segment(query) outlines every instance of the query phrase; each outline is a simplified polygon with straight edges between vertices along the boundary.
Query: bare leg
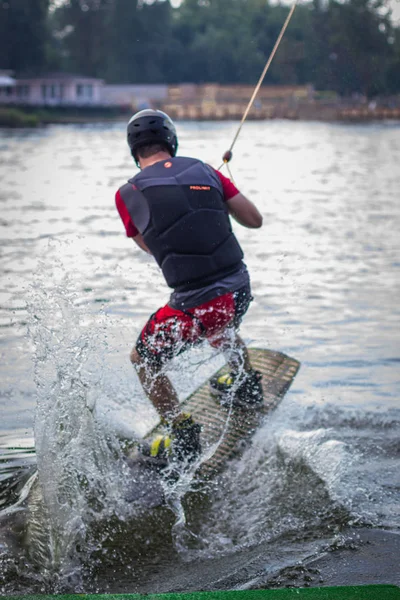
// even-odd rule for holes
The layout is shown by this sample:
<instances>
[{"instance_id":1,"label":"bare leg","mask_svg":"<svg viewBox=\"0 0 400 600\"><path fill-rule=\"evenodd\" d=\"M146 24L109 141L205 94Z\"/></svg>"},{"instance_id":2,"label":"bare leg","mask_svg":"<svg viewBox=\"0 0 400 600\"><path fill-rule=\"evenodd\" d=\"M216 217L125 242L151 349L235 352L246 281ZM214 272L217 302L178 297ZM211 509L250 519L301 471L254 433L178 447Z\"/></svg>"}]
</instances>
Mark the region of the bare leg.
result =
<instances>
[{"instance_id":1,"label":"bare leg","mask_svg":"<svg viewBox=\"0 0 400 600\"><path fill-rule=\"evenodd\" d=\"M222 346L222 349L230 368L233 373L241 373L243 370L247 372L251 371L252 367L251 366L248 350L245 344L239 335L235 332L231 331L229 337L227 337Z\"/></svg>"},{"instance_id":2,"label":"bare leg","mask_svg":"<svg viewBox=\"0 0 400 600\"><path fill-rule=\"evenodd\" d=\"M169 422L179 415L180 411L178 398L176 392L171 383L168 377L161 373L159 369L147 366L134 347L130 355L130 358L137 371L139 379L146 394L160 415Z\"/></svg>"},{"instance_id":3,"label":"bare leg","mask_svg":"<svg viewBox=\"0 0 400 600\"><path fill-rule=\"evenodd\" d=\"M244 342L240 336L235 332L235 337L234 344L231 350L231 356L228 360L230 367L234 370L239 370L241 366L244 370L248 372L252 369L249 354L246 346Z\"/></svg>"},{"instance_id":4,"label":"bare leg","mask_svg":"<svg viewBox=\"0 0 400 600\"><path fill-rule=\"evenodd\" d=\"M252 368L249 353L245 344L238 334L232 328L225 331L223 338L219 338L217 346L223 351L228 364L231 376L225 373L215 376L210 379L210 387L212 395L216 395L222 405L234 407L235 406L246 408L261 406L263 402L262 373ZM214 345L216 340L212 340Z\"/></svg>"}]
</instances>

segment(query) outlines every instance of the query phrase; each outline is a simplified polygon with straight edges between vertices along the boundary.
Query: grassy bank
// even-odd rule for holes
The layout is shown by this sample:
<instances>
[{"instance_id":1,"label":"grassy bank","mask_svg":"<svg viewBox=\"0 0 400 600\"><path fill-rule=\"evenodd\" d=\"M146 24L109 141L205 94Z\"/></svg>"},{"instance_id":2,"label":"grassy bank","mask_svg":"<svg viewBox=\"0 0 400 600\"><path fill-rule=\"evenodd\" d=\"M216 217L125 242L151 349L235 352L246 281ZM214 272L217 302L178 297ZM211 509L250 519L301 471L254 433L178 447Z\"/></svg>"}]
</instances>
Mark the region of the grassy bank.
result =
<instances>
[{"instance_id":1,"label":"grassy bank","mask_svg":"<svg viewBox=\"0 0 400 600\"><path fill-rule=\"evenodd\" d=\"M132 115L133 109L129 106L117 107L103 106L42 106L22 105L17 108L9 105L0 108L0 127L32 127L37 125L41 125L63 123L88 123L102 121L109 121L126 120Z\"/></svg>"},{"instance_id":2,"label":"grassy bank","mask_svg":"<svg viewBox=\"0 0 400 600\"><path fill-rule=\"evenodd\" d=\"M131 106L73 106L69 105L59 106L39 106L25 105L20 107L25 113L36 116L41 124L68 123L88 123L108 120L112 121L129 118L134 111Z\"/></svg>"},{"instance_id":3,"label":"grassy bank","mask_svg":"<svg viewBox=\"0 0 400 600\"><path fill-rule=\"evenodd\" d=\"M28 114L21 110L13 108L4 108L0 107L0 127L21 128L34 127L38 126L40 122L37 116L33 114Z\"/></svg>"}]
</instances>

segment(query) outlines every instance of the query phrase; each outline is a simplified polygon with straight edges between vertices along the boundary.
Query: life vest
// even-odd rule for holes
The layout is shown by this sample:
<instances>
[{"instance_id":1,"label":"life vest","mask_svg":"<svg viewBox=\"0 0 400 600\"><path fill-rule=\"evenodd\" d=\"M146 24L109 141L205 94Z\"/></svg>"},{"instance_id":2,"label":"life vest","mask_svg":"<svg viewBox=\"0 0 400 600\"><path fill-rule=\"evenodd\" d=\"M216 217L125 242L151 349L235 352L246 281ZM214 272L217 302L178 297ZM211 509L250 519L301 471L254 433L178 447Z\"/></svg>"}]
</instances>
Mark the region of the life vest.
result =
<instances>
[{"instance_id":1,"label":"life vest","mask_svg":"<svg viewBox=\"0 0 400 600\"><path fill-rule=\"evenodd\" d=\"M160 161L146 168L120 188L120 194L134 223L161 269L168 285L177 291L193 290L215 282L236 270L239 266L243 257L243 252L232 230L227 208L223 198L223 190L219 177L211 167L196 159L179 157Z\"/></svg>"}]
</instances>

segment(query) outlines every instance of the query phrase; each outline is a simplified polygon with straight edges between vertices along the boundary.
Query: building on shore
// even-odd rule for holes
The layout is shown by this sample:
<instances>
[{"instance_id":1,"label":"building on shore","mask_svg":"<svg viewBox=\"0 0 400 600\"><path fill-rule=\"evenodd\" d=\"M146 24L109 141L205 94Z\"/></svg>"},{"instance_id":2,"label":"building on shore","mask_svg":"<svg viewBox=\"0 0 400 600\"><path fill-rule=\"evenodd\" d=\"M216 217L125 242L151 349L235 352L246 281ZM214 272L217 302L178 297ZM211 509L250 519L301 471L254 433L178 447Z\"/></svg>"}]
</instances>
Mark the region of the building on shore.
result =
<instances>
[{"instance_id":1,"label":"building on shore","mask_svg":"<svg viewBox=\"0 0 400 600\"><path fill-rule=\"evenodd\" d=\"M14 71L8 70L0 70L0 102L9 102L11 97L13 97L15 87L17 82L12 76Z\"/></svg>"},{"instance_id":2,"label":"building on shore","mask_svg":"<svg viewBox=\"0 0 400 600\"><path fill-rule=\"evenodd\" d=\"M254 86L248 85L228 85L210 84L196 85L185 84L174 86L169 86L168 99L162 108L174 118L183 119L237 119L242 117L254 90ZM248 119L263 119L283 117L288 117L295 112L299 105L312 103L314 98L314 88L310 85L304 86L262 86L259 91L249 114Z\"/></svg>"},{"instance_id":3,"label":"building on shore","mask_svg":"<svg viewBox=\"0 0 400 600\"><path fill-rule=\"evenodd\" d=\"M110 116L125 118L129 114L145 108L156 108L166 112L175 120L241 120L254 91L253 85L187 84L170 85L164 84L107 84L101 79L66 73L50 73L34 77L17 77L10 71L0 70L0 104L33 107L61 108L66 113L66 120L71 108L82 109L80 119L88 119L95 112ZM369 102L365 97L358 95L345 99L332 92L316 92L312 85L266 85L261 87L249 112L248 119L266 120L279 118L309 120L347 120L400 119L400 96Z\"/></svg>"},{"instance_id":4,"label":"building on shore","mask_svg":"<svg viewBox=\"0 0 400 600\"><path fill-rule=\"evenodd\" d=\"M0 102L4 104L51 107L64 106L85 106L126 107L133 111L145 108L158 108L170 113L172 117L186 119L214 119L237 118L242 115L253 92L253 86L246 85L192 84L169 85L163 84L106 84L103 80L82 75L62 73L49 73L38 76L22 76L11 78L11 72L1 72L0 84ZM314 91L312 86L262 86L248 118L270 118L276 116L285 116L287 112L296 108L299 103L308 103L312 100Z\"/></svg>"},{"instance_id":5,"label":"building on shore","mask_svg":"<svg viewBox=\"0 0 400 600\"><path fill-rule=\"evenodd\" d=\"M14 79L15 83L11 88L8 88L8 93L0 95L0 102L4 104L29 105L40 106L94 106L102 104L102 90L104 86L104 80L78 75L62 73L49 73L44 75L33 77L34 76L18 77Z\"/></svg>"}]
</instances>

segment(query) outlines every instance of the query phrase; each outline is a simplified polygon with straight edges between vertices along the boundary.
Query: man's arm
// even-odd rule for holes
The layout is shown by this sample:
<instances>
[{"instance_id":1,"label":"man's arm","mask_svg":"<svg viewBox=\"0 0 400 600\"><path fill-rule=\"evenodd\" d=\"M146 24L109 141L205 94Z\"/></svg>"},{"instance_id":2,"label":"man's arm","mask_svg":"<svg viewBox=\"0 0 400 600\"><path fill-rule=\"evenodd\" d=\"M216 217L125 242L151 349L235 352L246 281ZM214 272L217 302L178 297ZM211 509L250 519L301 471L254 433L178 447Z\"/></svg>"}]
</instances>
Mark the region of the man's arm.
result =
<instances>
[{"instance_id":1,"label":"man's arm","mask_svg":"<svg viewBox=\"0 0 400 600\"><path fill-rule=\"evenodd\" d=\"M143 237L140 233L131 239L143 250L149 254L152 255L152 254L150 250L144 241Z\"/></svg>"},{"instance_id":2,"label":"man's arm","mask_svg":"<svg viewBox=\"0 0 400 600\"><path fill-rule=\"evenodd\" d=\"M240 192L231 198L226 200L226 202L230 215L240 224L248 228L259 228L262 226L263 218L256 206L241 193Z\"/></svg>"},{"instance_id":3,"label":"man's arm","mask_svg":"<svg viewBox=\"0 0 400 600\"><path fill-rule=\"evenodd\" d=\"M116 202L116 206L123 222L125 227L127 236L133 239L134 241L142 250L151 255L152 254L150 250L145 243L143 237L139 232L132 220L121 195L120 191L118 190L115 198Z\"/></svg>"},{"instance_id":4,"label":"man's arm","mask_svg":"<svg viewBox=\"0 0 400 600\"><path fill-rule=\"evenodd\" d=\"M245 197L237 188L230 179L225 176L218 170L213 169L218 176L222 186L224 198L230 215L241 225L250 228L260 228L263 220L262 216L254 204Z\"/></svg>"}]
</instances>

